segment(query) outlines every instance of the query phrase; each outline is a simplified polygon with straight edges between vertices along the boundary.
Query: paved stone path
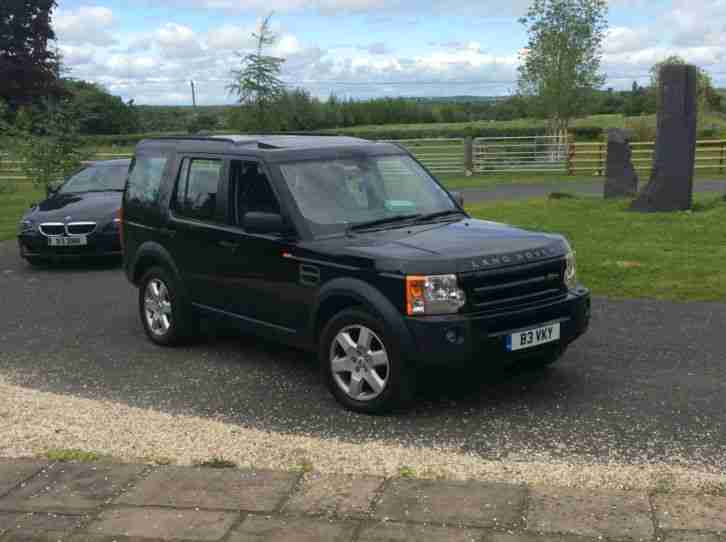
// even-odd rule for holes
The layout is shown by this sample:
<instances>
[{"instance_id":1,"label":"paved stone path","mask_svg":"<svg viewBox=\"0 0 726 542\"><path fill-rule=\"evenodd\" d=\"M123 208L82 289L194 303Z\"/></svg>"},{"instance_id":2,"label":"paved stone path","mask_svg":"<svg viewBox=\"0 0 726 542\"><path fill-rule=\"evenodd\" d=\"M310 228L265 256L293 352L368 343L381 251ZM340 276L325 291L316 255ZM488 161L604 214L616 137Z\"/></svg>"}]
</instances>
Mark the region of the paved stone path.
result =
<instances>
[{"instance_id":1,"label":"paved stone path","mask_svg":"<svg viewBox=\"0 0 726 542\"><path fill-rule=\"evenodd\" d=\"M93 463L51 463L33 460L0 460L0 542L20 541L123 542L162 541L297 542L479 541L484 542L583 542L605 540L620 541L726 542L726 497L583 490L484 483L365 478L284 472Z\"/></svg>"}]
</instances>

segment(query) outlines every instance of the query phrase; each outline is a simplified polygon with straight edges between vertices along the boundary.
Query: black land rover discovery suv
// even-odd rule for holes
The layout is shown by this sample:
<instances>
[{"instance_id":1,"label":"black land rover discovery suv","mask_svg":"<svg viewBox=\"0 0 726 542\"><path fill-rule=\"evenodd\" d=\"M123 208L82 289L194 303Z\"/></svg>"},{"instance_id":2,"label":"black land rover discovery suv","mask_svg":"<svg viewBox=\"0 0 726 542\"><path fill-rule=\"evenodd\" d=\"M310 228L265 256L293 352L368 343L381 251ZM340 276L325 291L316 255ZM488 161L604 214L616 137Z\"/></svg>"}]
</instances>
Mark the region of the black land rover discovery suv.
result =
<instances>
[{"instance_id":1,"label":"black land rover discovery suv","mask_svg":"<svg viewBox=\"0 0 726 542\"><path fill-rule=\"evenodd\" d=\"M590 292L577 283L573 252L563 236L532 232L468 217L456 196L451 194L405 150L393 144L330 136L254 135L146 140L138 144L124 195L122 219L125 270L130 281L139 288L139 314L149 339L161 345L173 345L193 337L197 317L206 316L233 321L241 329L318 353L324 379L337 400L349 409L369 413L384 412L411 397L416 370L422 364L448 365L467 363L492 366L508 361L554 362L587 327L590 316Z\"/></svg>"}]
</instances>

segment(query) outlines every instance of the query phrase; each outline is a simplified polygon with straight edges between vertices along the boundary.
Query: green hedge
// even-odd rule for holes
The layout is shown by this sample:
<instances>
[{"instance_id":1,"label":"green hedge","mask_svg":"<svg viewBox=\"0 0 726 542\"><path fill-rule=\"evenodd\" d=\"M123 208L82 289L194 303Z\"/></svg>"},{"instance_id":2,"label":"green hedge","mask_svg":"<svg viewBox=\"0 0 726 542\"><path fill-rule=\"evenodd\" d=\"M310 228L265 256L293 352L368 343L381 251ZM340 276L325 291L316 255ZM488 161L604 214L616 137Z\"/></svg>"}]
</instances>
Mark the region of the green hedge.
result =
<instances>
[{"instance_id":1,"label":"green hedge","mask_svg":"<svg viewBox=\"0 0 726 542\"><path fill-rule=\"evenodd\" d=\"M329 130L325 132L369 139L405 139L438 138L489 137L529 137L547 135L547 129L543 127L509 127L505 128L491 127L473 127L469 126L458 129L449 127L437 129L434 124L432 127L409 129L404 128L388 129L384 127L373 129L369 128L364 129ZM603 137L604 131L601 127L577 127L570 130L577 141L597 141Z\"/></svg>"}]
</instances>

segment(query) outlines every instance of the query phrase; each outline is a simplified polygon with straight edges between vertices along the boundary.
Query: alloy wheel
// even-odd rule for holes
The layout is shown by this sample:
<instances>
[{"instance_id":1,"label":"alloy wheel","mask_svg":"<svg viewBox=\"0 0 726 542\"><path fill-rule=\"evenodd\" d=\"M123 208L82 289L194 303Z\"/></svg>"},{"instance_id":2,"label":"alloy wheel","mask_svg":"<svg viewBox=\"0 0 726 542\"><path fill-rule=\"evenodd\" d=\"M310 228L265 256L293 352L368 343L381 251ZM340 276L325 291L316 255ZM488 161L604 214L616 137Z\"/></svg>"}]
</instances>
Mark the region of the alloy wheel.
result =
<instances>
[{"instance_id":1,"label":"alloy wheel","mask_svg":"<svg viewBox=\"0 0 726 542\"><path fill-rule=\"evenodd\" d=\"M167 286L160 278L153 278L148 282L145 290L144 303L144 311L148 327L153 334L160 337L166 335L169 331L172 325L172 305Z\"/></svg>"},{"instance_id":2,"label":"alloy wheel","mask_svg":"<svg viewBox=\"0 0 726 542\"><path fill-rule=\"evenodd\" d=\"M333 378L337 386L350 398L359 401L370 401L379 396L385 389L388 383L390 368L389 357L383 342L374 331L363 325L354 325L343 328L336 336L331 345L329 359Z\"/></svg>"}]
</instances>

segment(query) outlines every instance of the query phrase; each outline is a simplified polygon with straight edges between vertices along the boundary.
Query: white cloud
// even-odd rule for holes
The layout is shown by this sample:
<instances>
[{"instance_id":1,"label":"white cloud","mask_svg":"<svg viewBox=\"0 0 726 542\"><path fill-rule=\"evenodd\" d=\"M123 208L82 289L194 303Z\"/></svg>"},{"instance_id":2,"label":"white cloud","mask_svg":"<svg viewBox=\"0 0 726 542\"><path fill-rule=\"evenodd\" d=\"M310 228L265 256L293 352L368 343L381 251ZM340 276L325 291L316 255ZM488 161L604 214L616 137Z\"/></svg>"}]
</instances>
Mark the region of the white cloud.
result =
<instances>
[{"instance_id":1,"label":"white cloud","mask_svg":"<svg viewBox=\"0 0 726 542\"><path fill-rule=\"evenodd\" d=\"M608 30L603 46L603 49L606 54L617 54L640 50L649 44L652 40L653 35L649 28L638 28L638 29L627 27L618 26L612 27Z\"/></svg>"},{"instance_id":2,"label":"white cloud","mask_svg":"<svg viewBox=\"0 0 726 542\"><path fill-rule=\"evenodd\" d=\"M89 64L93 61L94 55L93 50L87 47L81 46L59 45L59 49L62 55L63 63L66 67L72 68L77 66L81 66Z\"/></svg>"},{"instance_id":3,"label":"white cloud","mask_svg":"<svg viewBox=\"0 0 726 542\"><path fill-rule=\"evenodd\" d=\"M82 6L70 12L59 10L54 17L53 25L59 39L64 43L70 45L88 45L105 46L112 45L117 42L111 32L115 22L112 10L106 7L90 6Z\"/></svg>"},{"instance_id":4,"label":"white cloud","mask_svg":"<svg viewBox=\"0 0 726 542\"><path fill-rule=\"evenodd\" d=\"M204 52L203 48L195 32L190 28L186 26L174 23L167 23L155 32L155 41L165 56L169 58L189 58L198 56Z\"/></svg>"},{"instance_id":5,"label":"white cloud","mask_svg":"<svg viewBox=\"0 0 726 542\"><path fill-rule=\"evenodd\" d=\"M236 25L226 24L218 28L210 31L207 36L207 43L209 47L215 49L239 51L254 46L254 40L251 35L255 30L254 26L246 27Z\"/></svg>"},{"instance_id":6,"label":"white cloud","mask_svg":"<svg viewBox=\"0 0 726 542\"><path fill-rule=\"evenodd\" d=\"M275 9L316 13L365 12L368 16L355 19L372 32L349 36L346 44L322 46L326 37L282 27L278 21L297 20L282 17L273 21L273 31L280 37L269 53L286 59L282 77L292 85L302 85L323 98L331 92L360 97L392 95L507 94L516 84L518 59L516 42L510 52L499 52L485 32L469 35L443 29L419 44L410 41L378 42L393 28L403 27L415 6L417 14L442 14L442 0L211 0L155 0L161 3L228 8ZM114 13L105 8L83 7L59 14L55 21L61 49L74 76L97 81L127 98L134 98L140 103L189 103L189 78L198 82L199 103L222 103L231 101L226 91L230 70L239 65L235 52L248 52L254 45L255 22L248 17L239 22L222 16L219 27L206 28L170 21L146 32L118 34L121 46L111 47L115 26ZM726 0L673 0L672 9L654 17L648 24L612 26L604 42L603 68L609 77L608 86L627 88L634 79L643 82L653 64L674 53L715 73L726 72ZM485 16L489 14L509 17L509 12L525 9L530 0L516 0L505 7L499 3L463 0L446 3L446 13ZM625 6L629 0L610 0L612 4ZM139 6L143 0L126 0L133 6ZM99 39L99 31L105 31L107 40ZM385 24L372 21L387 17ZM647 8L646 0L635 0Z\"/></svg>"}]
</instances>

